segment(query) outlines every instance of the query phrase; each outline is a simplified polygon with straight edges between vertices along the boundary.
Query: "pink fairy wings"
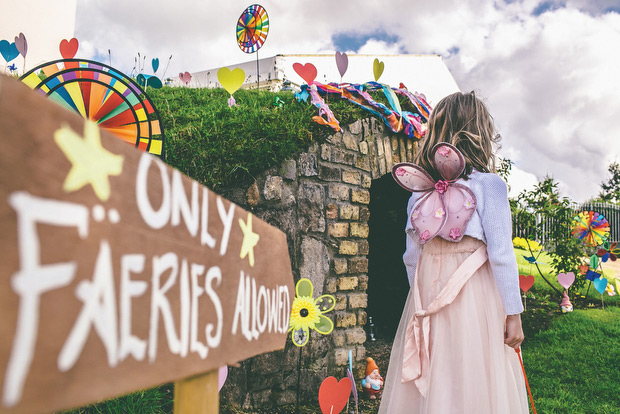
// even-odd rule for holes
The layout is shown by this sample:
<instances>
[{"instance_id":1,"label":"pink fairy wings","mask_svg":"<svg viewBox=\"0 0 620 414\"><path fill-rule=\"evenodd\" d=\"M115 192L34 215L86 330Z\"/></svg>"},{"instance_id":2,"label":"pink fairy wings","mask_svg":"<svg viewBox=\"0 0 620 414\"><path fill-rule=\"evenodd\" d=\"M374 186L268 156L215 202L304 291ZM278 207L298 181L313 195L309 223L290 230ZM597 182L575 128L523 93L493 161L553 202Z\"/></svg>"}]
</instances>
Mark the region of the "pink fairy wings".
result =
<instances>
[{"instance_id":1,"label":"pink fairy wings","mask_svg":"<svg viewBox=\"0 0 620 414\"><path fill-rule=\"evenodd\" d=\"M464 157L457 148L447 143L439 143L432 148L431 157L437 170L443 179L435 182L427 172L417 165L410 163L400 163L393 166L392 171L393 177L400 186L409 191L416 192L425 192L414 208L410 217L411 222L418 235L420 243L424 244L438 235L447 240L456 242L461 240L465 232L466 227L475 210L476 204L476 198L472 191L464 185L455 182L463 172L465 165Z\"/></svg>"}]
</instances>

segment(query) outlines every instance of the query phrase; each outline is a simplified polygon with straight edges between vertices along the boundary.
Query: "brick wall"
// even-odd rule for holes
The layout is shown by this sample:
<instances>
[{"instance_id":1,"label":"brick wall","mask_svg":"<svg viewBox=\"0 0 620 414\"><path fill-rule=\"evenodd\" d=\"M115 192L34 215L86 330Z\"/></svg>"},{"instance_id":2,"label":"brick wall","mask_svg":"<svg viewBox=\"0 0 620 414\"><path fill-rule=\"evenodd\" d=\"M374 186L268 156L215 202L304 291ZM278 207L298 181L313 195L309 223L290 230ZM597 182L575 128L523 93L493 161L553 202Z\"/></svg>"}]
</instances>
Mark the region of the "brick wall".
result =
<instances>
[{"instance_id":1,"label":"brick wall","mask_svg":"<svg viewBox=\"0 0 620 414\"><path fill-rule=\"evenodd\" d=\"M335 328L330 335L324 336L312 331L309 344L301 350L288 341L285 350L259 356L243 362L239 368L231 368L227 384L222 391L222 399L239 403L246 408L253 408L294 403L296 397L298 364L301 360L302 400L315 400L321 381L330 374L340 378L345 375L349 349L354 354L356 378L361 378L364 368L366 333L364 327L367 323L368 249L370 188L372 180L389 173L393 164L403 161L412 162L416 146L413 140L400 135L394 135L378 121L373 118L357 121L328 137L323 143L315 143L295 160L286 160L280 165L265 172L248 188L235 188L225 192L225 196L286 233L295 281L305 277L313 281L315 298L326 292L336 296L336 308L327 315L333 320Z\"/></svg>"}]
</instances>

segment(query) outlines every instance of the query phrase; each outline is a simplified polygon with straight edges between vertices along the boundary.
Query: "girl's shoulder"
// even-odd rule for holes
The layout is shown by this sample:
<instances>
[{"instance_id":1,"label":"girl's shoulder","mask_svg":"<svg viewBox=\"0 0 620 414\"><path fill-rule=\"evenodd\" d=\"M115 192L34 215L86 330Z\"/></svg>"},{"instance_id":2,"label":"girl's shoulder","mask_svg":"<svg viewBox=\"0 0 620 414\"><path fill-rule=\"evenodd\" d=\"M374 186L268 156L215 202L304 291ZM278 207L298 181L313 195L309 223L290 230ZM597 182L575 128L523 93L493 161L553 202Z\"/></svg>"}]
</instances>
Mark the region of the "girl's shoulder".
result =
<instances>
[{"instance_id":1,"label":"girl's shoulder","mask_svg":"<svg viewBox=\"0 0 620 414\"><path fill-rule=\"evenodd\" d=\"M469 184L470 188L476 192L483 193L490 193L496 195L507 196L508 191L506 182L501 177L495 173L486 173L474 171L469 176L469 180L465 181Z\"/></svg>"}]
</instances>

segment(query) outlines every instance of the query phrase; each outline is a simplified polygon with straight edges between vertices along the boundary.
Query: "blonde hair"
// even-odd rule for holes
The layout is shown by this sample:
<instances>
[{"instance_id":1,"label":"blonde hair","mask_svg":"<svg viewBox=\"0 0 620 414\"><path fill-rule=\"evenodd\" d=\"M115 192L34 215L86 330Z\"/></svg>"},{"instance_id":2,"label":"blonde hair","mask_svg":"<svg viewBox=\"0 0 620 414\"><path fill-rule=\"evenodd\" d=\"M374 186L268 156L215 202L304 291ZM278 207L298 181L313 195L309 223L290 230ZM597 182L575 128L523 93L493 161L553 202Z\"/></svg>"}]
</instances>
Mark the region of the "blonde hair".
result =
<instances>
[{"instance_id":1,"label":"blonde hair","mask_svg":"<svg viewBox=\"0 0 620 414\"><path fill-rule=\"evenodd\" d=\"M475 169L481 172L496 172L495 166L494 145L498 150L501 137L496 131L493 120L485 104L471 92L466 94L458 92L443 98L433 109L429 118L426 137L421 143L414 162L424 169L435 179L441 178L431 162L431 150L437 143L446 142L451 144L460 150L466 160L465 169L461 177L466 178Z\"/></svg>"}]
</instances>

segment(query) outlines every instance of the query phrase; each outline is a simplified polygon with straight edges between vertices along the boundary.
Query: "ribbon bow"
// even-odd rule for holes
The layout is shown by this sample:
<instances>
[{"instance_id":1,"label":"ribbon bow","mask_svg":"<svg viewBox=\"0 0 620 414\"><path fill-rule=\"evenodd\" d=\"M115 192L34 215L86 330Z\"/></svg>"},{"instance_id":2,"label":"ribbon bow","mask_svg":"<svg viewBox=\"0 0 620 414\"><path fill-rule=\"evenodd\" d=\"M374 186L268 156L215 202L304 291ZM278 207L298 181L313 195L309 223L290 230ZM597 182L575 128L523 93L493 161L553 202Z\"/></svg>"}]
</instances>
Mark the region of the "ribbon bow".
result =
<instances>
[{"instance_id":1,"label":"ribbon bow","mask_svg":"<svg viewBox=\"0 0 620 414\"><path fill-rule=\"evenodd\" d=\"M443 179L435 182L429 174L416 164L408 163L399 163L393 166L392 171L393 177L401 187L412 192L425 192L413 210L410 218L412 225L419 237L420 244L424 244L438 235L447 240L456 242L461 240L464 235L467 224L475 211L476 201L474 193L464 185L455 182L465 169L465 161L463 156L457 148L447 143L438 143L431 151L431 158L435 167Z\"/></svg>"}]
</instances>

